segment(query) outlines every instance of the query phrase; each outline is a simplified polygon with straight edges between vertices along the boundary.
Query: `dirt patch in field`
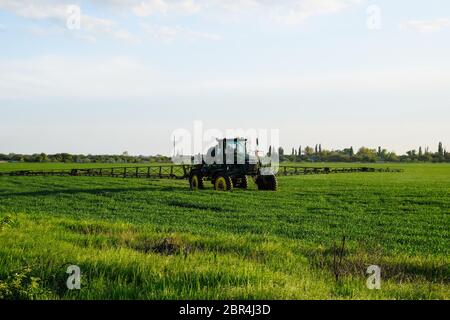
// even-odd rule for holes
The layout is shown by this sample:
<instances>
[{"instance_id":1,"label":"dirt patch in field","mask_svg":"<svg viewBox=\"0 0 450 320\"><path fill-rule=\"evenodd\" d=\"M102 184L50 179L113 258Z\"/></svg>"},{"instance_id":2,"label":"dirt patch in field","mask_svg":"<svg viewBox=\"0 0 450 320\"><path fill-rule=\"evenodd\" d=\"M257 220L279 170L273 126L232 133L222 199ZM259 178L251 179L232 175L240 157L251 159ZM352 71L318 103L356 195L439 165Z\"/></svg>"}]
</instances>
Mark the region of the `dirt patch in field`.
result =
<instances>
[{"instance_id":1,"label":"dirt patch in field","mask_svg":"<svg viewBox=\"0 0 450 320\"><path fill-rule=\"evenodd\" d=\"M156 240L141 239L133 243L128 244L130 245L128 246L134 250L146 253L156 253L162 255L171 255L182 254L186 256L190 253L199 249L194 247L193 245L184 243L182 240L176 237L166 237L162 239L155 241Z\"/></svg>"},{"instance_id":2,"label":"dirt patch in field","mask_svg":"<svg viewBox=\"0 0 450 320\"><path fill-rule=\"evenodd\" d=\"M380 267L381 271L382 279L403 282L418 280L420 279L434 283L450 284L450 265L443 259L420 259L416 257L386 255L380 250L367 251L361 248L353 248L349 250L345 248L341 255L338 250L332 248L321 248L313 250L309 250L306 254L311 265L316 268L322 270L327 270L332 274L338 274L338 278L348 276L367 277L366 271L369 266L376 265Z\"/></svg>"},{"instance_id":3,"label":"dirt patch in field","mask_svg":"<svg viewBox=\"0 0 450 320\"><path fill-rule=\"evenodd\" d=\"M168 255L172 255L181 250L181 246L178 242L171 238L165 238L160 241L155 243L153 240L141 239L133 243L128 244L130 248L137 251L145 253L149 253L153 252Z\"/></svg>"},{"instance_id":4,"label":"dirt patch in field","mask_svg":"<svg viewBox=\"0 0 450 320\"><path fill-rule=\"evenodd\" d=\"M176 234L171 235L157 234L151 234L142 233L131 226L129 227L113 227L106 225L94 223L79 223L63 222L59 224L65 229L79 235L75 238L71 239L71 242L83 247L93 247L101 249L109 249L127 248L147 254L152 253L156 253L162 255L169 255L183 254L186 256L195 251L203 250L201 246L191 243L187 243Z\"/></svg>"}]
</instances>

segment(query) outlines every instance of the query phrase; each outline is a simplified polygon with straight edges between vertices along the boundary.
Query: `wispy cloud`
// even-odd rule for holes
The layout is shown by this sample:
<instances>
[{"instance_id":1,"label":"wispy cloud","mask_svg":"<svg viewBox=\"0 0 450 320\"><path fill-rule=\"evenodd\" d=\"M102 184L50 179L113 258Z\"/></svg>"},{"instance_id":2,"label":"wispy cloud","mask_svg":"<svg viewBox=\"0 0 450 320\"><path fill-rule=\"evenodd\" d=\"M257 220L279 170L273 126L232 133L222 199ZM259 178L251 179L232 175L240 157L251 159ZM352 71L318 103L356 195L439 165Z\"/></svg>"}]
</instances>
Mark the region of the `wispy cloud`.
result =
<instances>
[{"instance_id":1,"label":"wispy cloud","mask_svg":"<svg viewBox=\"0 0 450 320\"><path fill-rule=\"evenodd\" d=\"M161 40L166 42L170 42L179 39L190 40L203 39L213 41L217 41L222 39L222 36L216 34L198 31L193 30L179 26L158 26L152 25L145 23L141 23L142 28L146 34L155 39Z\"/></svg>"},{"instance_id":2,"label":"wispy cloud","mask_svg":"<svg viewBox=\"0 0 450 320\"><path fill-rule=\"evenodd\" d=\"M286 24L298 24L312 17L327 14L334 14L342 11L359 2L358 1L340 0L302 0L293 2L289 5L279 5L269 8L270 12L270 16L274 21Z\"/></svg>"},{"instance_id":3,"label":"wispy cloud","mask_svg":"<svg viewBox=\"0 0 450 320\"><path fill-rule=\"evenodd\" d=\"M57 4L53 2L49 1L43 1L37 4L36 1L28 0L2 0L0 3L0 9L12 12L22 17L26 18L39 20L42 19L64 19L67 15L67 10L65 5Z\"/></svg>"},{"instance_id":4,"label":"wispy cloud","mask_svg":"<svg viewBox=\"0 0 450 320\"><path fill-rule=\"evenodd\" d=\"M2 0L0 3L0 9L11 12L21 17L37 21L45 20L53 22L54 27L48 27L34 26L29 29L33 34L42 36L50 33L56 29L59 33L63 32L66 28L69 17L72 13L69 10L69 3L64 1L57 3L55 1L45 0L38 2L30 0ZM86 40L94 43L99 35L106 35L121 40L132 42L138 42L137 37L122 29L119 26L114 20L92 16L81 12L80 19L80 26L79 30L71 30L70 34L75 38Z\"/></svg>"},{"instance_id":5,"label":"wispy cloud","mask_svg":"<svg viewBox=\"0 0 450 320\"><path fill-rule=\"evenodd\" d=\"M224 15L231 14L235 17L248 14L257 15L267 20L272 22L290 25L295 25L303 22L309 18L325 14L334 14L361 3L361 0L291 0L281 1L259 0L246 0L226 1L218 0L210 1L202 0L200 7L204 10L220 10Z\"/></svg>"},{"instance_id":6,"label":"wispy cloud","mask_svg":"<svg viewBox=\"0 0 450 320\"><path fill-rule=\"evenodd\" d=\"M362 0L287 0L281 1L267 0L154 0L102 0L89 4L105 10L128 12L140 17L148 17L154 15L187 14L198 14L207 15L212 12L219 12L224 15L235 14L257 13L273 21L287 23L291 24L300 22L308 18L319 15L337 13L362 2ZM0 3L0 9L7 10L26 18L40 19L57 18L66 18L67 14L66 6L72 3L67 0L58 1L48 0L43 0L38 2L31 0L2 0Z\"/></svg>"},{"instance_id":7,"label":"wispy cloud","mask_svg":"<svg viewBox=\"0 0 450 320\"><path fill-rule=\"evenodd\" d=\"M155 14L159 14L178 13L191 14L199 12L203 7L198 1L190 0L183 0L179 1L175 0L170 1L158 0L148 0L144 1L123 1L122 4L125 9L130 9L136 15L140 17L145 17L150 16Z\"/></svg>"},{"instance_id":8,"label":"wispy cloud","mask_svg":"<svg viewBox=\"0 0 450 320\"><path fill-rule=\"evenodd\" d=\"M416 31L422 33L434 33L444 30L442 29L450 28L450 19L444 18L437 18L439 19L425 20L412 20L405 22L400 25L400 28L404 30L411 30Z\"/></svg>"},{"instance_id":9,"label":"wispy cloud","mask_svg":"<svg viewBox=\"0 0 450 320\"><path fill-rule=\"evenodd\" d=\"M283 1L261 0L235 0L231 1L217 0L103 0L90 3L90 5L98 8L105 16L100 17L93 15L91 11L84 12L83 1L79 2L81 6L80 29L68 31L67 22L71 14L69 10L70 0L43 0L39 1L29 0L0 0L0 10L5 10L23 18L38 21L50 21L58 33L47 23L28 28L33 34L41 36L45 35L66 34L74 38L90 42L96 42L99 37L107 37L136 44L141 42L139 35L120 25L117 18L125 13L135 17L140 21L144 35L170 42L180 39L217 41L223 37L204 30L193 30L189 27L177 24L168 26L166 22L148 24L149 17L158 16L171 19L173 24L172 15L197 15L214 19L219 15L223 21L240 19L247 22L249 16L261 18L272 23L288 25L295 25L315 16L340 12L362 0L287 0Z\"/></svg>"}]
</instances>

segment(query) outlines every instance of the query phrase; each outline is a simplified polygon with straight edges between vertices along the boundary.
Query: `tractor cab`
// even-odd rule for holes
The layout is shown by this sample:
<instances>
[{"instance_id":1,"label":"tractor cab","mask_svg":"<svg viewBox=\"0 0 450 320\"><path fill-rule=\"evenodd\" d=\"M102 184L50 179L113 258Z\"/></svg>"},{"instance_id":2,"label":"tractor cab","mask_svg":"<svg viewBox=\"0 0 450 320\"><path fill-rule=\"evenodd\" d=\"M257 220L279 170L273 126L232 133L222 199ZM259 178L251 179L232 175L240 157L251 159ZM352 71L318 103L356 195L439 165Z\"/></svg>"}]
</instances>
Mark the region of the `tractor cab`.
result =
<instances>
[{"instance_id":1,"label":"tractor cab","mask_svg":"<svg viewBox=\"0 0 450 320\"><path fill-rule=\"evenodd\" d=\"M218 144L215 146L209 149L206 157L210 157L204 160L205 163L220 165L242 165L249 164L250 160L250 156L247 152L247 139L243 138L238 138L228 139L217 139Z\"/></svg>"}]
</instances>

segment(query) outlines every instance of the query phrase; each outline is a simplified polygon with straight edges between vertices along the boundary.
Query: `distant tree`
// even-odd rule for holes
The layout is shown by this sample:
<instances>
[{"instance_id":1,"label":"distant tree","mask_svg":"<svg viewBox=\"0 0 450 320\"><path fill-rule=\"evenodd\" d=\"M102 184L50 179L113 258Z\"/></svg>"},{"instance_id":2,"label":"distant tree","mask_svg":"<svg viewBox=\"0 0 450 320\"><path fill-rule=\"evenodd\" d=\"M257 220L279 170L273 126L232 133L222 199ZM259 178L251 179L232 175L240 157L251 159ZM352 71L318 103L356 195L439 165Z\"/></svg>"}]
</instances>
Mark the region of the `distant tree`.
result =
<instances>
[{"instance_id":1,"label":"distant tree","mask_svg":"<svg viewBox=\"0 0 450 320\"><path fill-rule=\"evenodd\" d=\"M315 148L315 153L317 156L318 150L318 146L316 143Z\"/></svg>"},{"instance_id":2,"label":"distant tree","mask_svg":"<svg viewBox=\"0 0 450 320\"><path fill-rule=\"evenodd\" d=\"M349 147L351 148L346 148L341 151L337 151L337 152L349 157L350 160L354 155L353 147Z\"/></svg>"},{"instance_id":3,"label":"distant tree","mask_svg":"<svg viewBox=\"0 0 450 320\"><path fill-rule=\"evenodd\" d=\"M322 152L322 148L320 143L319 145L319 152L321 155Z\"/></svg>"},{"instance_id":4,"label":"distant tree","mask_svg":"<svg viewBox=\"0 0 450 320\"><path fill-rule=\"evenodd\" d=\"M431 153L429 152L427 153L426 151L422 157L422 161L429 162L431 162L433 159L433 157Z\"/></svg>"},{"instance_id":5,"label":"distant tree","mask_svg":"<svg viewBox=\"0 0 450 320\"><path fill-rule=\"evenodd\" d=\"M387 152L384 158L386 162L387 161L391 162L395 162L399 161L399 159L397 155L393 152Z\"/></svg>"},{"instance_id":6,"label":"distant tree","mask_svg":"<svg viewBox=\"0 0 450 320\"><path fill-rule=\"evenodd\" d=\"M39 156L39 162L45 162L49 160L47 155L45 153L41 153Z\"/></svg>"},{"instance_id":7,"label":"distant tree","mask_svg":"<svg viewBox=\"0 0 450 320\"><path fill-rule=\"evenodd\" d=\"M71 154L66 153L62 153L60 156L61 162L72 162L73 160L73 158Z\"/></svg>"},{"instance_id":8,"label":"distant tree","mask_svg":"<svg viewBox=\"0 0 450 320\"><path fill-rule=\"evenodd\" d=\"M419 158L422 158L423 156L422 148L420 145L419 149L419 153L418 154Z\"/></svg>"},{"instance_id":9,"label":"distant tree","mask_svg":"<svg viewBox=\"0 0 450 320\"><path fill-rule=\"evenodd\" d=\"M304 152L305 155L309 157L309 156L313 155L314 151L312 147L308 146L306 146Z\"/></svg>"},{"instance_id":10,"label":"distant tree","mask_svg":"<svg viewBox=\"0 0 450 320\"><path fill-rule=\"evenodd\" d=\"M407 153L406 153L409 159L412 160L416 160L417 158L417 153L415 149L413 150L407 151Z\"/></svg>"},{"instance_id":11,"label":"distant tree","mask_svg":"<svg viewBox=\"0 0 450 320\"><path fill-rule=\"evenodd\" d=\"M302 154L302 148L303 147L299 146L298 153L299 156L303 155Z\"/></svg>"},{"instance_id":12,"label":"distant tree","mask_svg":"<svg viewBox=\"0 0 450 320\"><path fill-rule=\"evenodd\" d=\"M358 151L356 155L358 159L359 160L365 162L374 162L376 159L377 154L375 149L370 149L365 147L361 147Z\"/></svg>"},{"instance_id":13,"label":"distant tree","mask_svg":"<svg viewBox=\"0 0 450 320\"><path fill-rule=\"evenodd\" d=\"M440 156L444 156L443 148L442 143L443 142L439 142L438 147L438 155Z\"/></svg>"}]
</instances>

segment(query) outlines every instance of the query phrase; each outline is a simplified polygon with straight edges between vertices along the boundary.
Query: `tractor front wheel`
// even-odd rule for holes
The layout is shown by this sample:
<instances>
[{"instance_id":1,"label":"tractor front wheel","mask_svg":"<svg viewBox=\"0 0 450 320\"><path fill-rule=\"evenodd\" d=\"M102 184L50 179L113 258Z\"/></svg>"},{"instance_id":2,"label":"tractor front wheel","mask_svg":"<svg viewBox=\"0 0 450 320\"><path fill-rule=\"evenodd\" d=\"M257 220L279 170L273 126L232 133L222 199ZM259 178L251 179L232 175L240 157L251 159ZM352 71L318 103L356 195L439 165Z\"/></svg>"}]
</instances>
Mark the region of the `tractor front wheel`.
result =
<instances>
[{"instance_id":1,"label":"tractor front wheel","mask_svg":"<svg viewBox=\"0 0 450 320\"><path fill-rule=\"evenodd\" d=\"M191 190L205 189L204 188L204 182L203 177L202 177L198 175L194 174L190 176L189 181Z\"/></svg>"},{"instance_id":2,"label":"tractor front wheel","mask_svg":"<svg viewBox=\"0 0 450 320\"><path fill-rule=\"evenodd\" d=\"M223 176L218 176L214 181L214 186L215 190L220 191L229 191L233 190L233 183L231 177Z\"/></svg>"},{"instance_id":3,"label":"tractor front wheel","mask_svg":"<svg viewBox=\"0 0 450 320\"><path fill-rule=\"evenodd\" d=\"M244 190L248 189L249 181L248 182L248 177L244 175L245 176L240 176L236 177L233 179L233 183L234 187L244 189Z\"/></svg>"}]
</instances>

